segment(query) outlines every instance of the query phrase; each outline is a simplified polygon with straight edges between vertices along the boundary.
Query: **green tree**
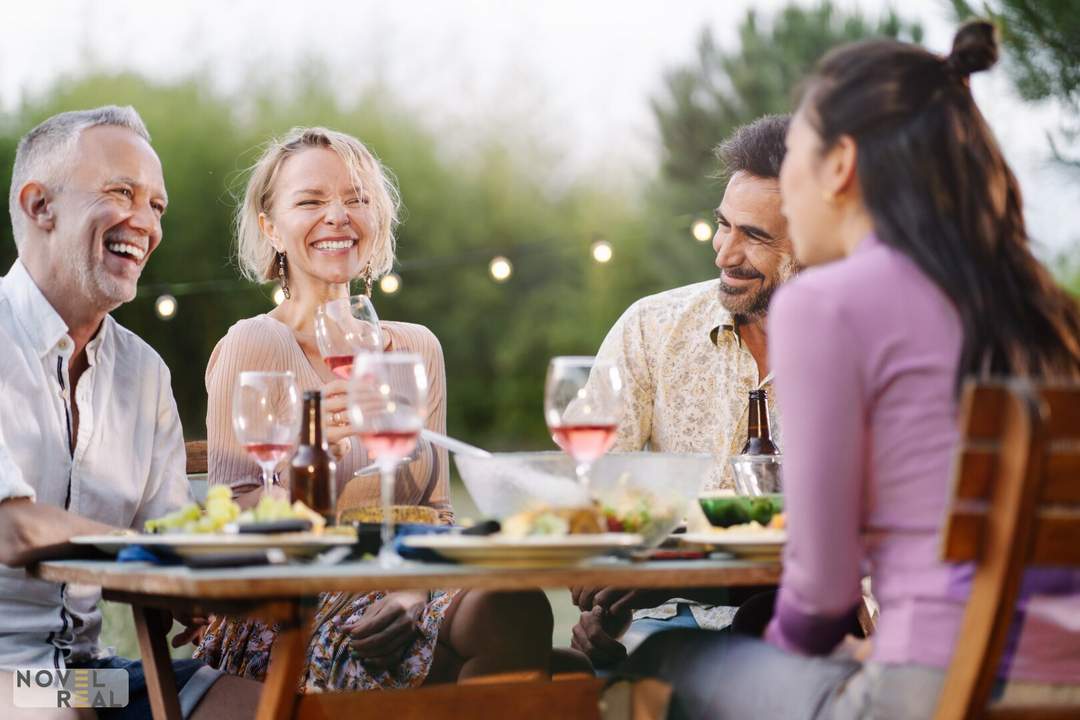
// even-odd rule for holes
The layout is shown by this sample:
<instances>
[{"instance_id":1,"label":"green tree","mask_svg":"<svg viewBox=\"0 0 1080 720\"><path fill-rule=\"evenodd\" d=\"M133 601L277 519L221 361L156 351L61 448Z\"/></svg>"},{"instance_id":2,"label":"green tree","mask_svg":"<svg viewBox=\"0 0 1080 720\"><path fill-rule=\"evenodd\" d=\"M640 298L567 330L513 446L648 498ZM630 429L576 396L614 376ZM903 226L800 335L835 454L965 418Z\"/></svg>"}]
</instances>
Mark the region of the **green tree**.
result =
<instances>
[{"instance_id":1,"label":"green tree","mask_svg":"<svg viewBox=\"0 0 1080 720\"><path fill-rule=\"evenodd\" d=\"M1069 110L1071 117L1059 131L1059 137L1047 134L1053 154L1060 160L1080 169L1080 156L1068 156L1065 148L1080 139L1080 4L1072 0L987 0L978 4L962 0L949 0L959 20L978 15L992 19L999 29L1015 84L1022 97L1034 101L1056 98Z\"/></svg>"},{"instance_id":2,"label":"green tree","mask_svg":"<svg viewBox=\"0 0 1080 720\"><path fill-rule=\"evenodd\" d=\"M712 273L707 246L686 242L691 224L698 218L709 218L724 189L713 177L717 168L712 149L736 128L765 114L791 112L799 84L823 54L838 44L878 36L921 42L922 26L905 20L892 11L874 21L859 13L842 10L829 1L810 8L791 3L770 19L763 19L756 10L749 10L738 25L738 47L720 47L707 27L701 33L693 59L666 72L662 92L651 101L661 140L661 174L653 191L652 238L665 238L672 249L669 259L658 268L661 284L668 285L709 277Z\"/></svg>"}]
</instances>

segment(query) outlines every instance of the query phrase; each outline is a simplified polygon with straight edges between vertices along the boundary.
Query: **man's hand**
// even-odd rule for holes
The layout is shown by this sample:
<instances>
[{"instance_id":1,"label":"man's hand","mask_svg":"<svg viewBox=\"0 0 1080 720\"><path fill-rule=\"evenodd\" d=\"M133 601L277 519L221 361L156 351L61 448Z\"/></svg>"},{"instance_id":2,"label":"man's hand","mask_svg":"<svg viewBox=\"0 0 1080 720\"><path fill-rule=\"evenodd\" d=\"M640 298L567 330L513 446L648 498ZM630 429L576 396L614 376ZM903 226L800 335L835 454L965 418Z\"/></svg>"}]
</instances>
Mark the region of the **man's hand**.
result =
<instances>
[{"instance_id":1,"label":"man's hand","mask_svg":"<svg viewBox=\"0 0 1080 720\"><path fill-rule=\"evenodd\" d=\"M584 587L578 586L570 588L572 602L580 609L585 612L591 611L595 607L599 607L618 617L630 610L652 607L661 604L674 595L668 590L631 590L608 587Z\"/></svg>"},{"instance_id":2,"label":"man's hand","mask_svg":"<svg viewBox=\"0 0 1080 720\"><path fill-rule=\"evenodd\" d=\"M627 654L626 648L616 638L626 630L632 620L632 611L627 609L616 615L606 611L595 605L590 611L582 613L578 623L572 630L571 647L587 655L597 668L613 667L626 658Z\"/></svg>"},{"instance_id":3,"label":"man's hand","mask_svg":"<svg viewBox=\"0 0 1080 720\"><path fill-rule=\"evenodd\" d=\"M419 617L427 602L427 595L422 593L401 592L390 594L378 601L358 619L350 623L343 623L338 626L341 631L351 636L350 643L353 656L361 660L369 671L376 673L386 670L398 664L418 635Z\"/></svg>"},{"instance_id":4,"label":"man's hand","mask_svg":"<svg viewBox=\"0 0 1080 720\"><path fill-rule=\"evenodd\" d=\"M194 616L188 613L183 614L173 614L174 620L185 626L185 629L178 633L171 641L172 647L178 648L190 643L197 644L201 641L203 632L209 623L209 619L201 616Z\"/></svg>"}]
</instances>

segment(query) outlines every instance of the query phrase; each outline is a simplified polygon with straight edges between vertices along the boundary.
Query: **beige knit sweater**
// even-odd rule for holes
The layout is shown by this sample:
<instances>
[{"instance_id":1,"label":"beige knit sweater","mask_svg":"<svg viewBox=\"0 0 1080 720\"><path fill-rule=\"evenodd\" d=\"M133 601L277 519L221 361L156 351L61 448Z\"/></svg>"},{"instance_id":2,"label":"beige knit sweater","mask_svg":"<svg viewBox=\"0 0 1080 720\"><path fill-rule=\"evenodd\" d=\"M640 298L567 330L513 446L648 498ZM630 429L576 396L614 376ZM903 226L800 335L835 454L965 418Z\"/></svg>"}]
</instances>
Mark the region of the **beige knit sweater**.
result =
<instances>
[{"instance_id":1,"label":"beige knit sweater","mask_svg":"<svg viewBox=\"0 0 1080 720\"><path fill-rule=\"evenodd\" d=\"M292 329L266 314L236 322L216 346L210 358L205 378L208 395L207 427L209 484L228 484L237 495L261 487L261 470L239 444L232 429L231 405L235 383L241 370L292 371L301 390L318 389L336 377L324 365L313 366ZM397 474L395 504L427 505L437 510L444 523L454 521L449 494L447 452L422 440L417 460L401 467ZM429 380L429 412L425 425L435 431L446 432L446 386L444 361L440 343L431 331L421 325L384 321L381 326L389 341L387 349L417 353L424 359ZM358 438L352 438L352 449L338 463L339 500L337 509L379 504L378 473L353 478L353 472L370 464ZM287 484L287 474L283 473L280 480Z\"/></svg>"}]
</instances>

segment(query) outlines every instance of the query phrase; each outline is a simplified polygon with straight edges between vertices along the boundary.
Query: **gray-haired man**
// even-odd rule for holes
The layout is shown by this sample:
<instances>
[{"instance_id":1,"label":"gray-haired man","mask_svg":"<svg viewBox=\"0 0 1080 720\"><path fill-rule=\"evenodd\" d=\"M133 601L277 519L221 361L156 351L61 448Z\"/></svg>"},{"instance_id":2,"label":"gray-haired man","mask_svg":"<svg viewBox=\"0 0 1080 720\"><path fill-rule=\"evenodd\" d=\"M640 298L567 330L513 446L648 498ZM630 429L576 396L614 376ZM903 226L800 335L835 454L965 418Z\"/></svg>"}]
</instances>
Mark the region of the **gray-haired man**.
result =
<instances>
[{"instance_id":1,"label":"gray-haired man","mask_svg":"<svg viewBox=\"0 0 1080 720\"><path fill-rule=\"evenodd\" d=\"M189 499L182 432L166 365L149 346L107 314L134 297L141 271L162 238L162 217L168 204L162 169L143 122L133 108L109 107L58 114L38 125L19 142L8 203L19 256L0 285L0 463L0 707L13 705L11 671L20 668L122 668L128 670L130 703L118 716L148 716L141 665L119 658L102 657L97 643L102 619L96 607L101 590L29 579L21 567L49 548L62 545L74 535L141 526L146 519L168 511ZM198 703L198 715L251 714L259 685L233 677L218 683L218 672L191 661L176 667L181 706L187 715Z\"/></svg>"}]
</instances>

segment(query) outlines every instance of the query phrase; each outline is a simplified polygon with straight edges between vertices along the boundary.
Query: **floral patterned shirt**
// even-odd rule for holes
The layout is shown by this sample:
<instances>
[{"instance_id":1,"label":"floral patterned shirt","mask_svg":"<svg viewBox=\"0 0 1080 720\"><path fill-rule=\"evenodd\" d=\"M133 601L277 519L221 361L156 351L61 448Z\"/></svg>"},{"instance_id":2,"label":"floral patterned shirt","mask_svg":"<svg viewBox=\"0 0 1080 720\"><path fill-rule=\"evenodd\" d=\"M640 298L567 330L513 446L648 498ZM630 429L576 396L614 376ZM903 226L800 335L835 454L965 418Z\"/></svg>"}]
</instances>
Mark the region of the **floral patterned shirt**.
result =
<instances>
[{"instance_id":1,"label":"floral patterned shirt","mask_svg":"<svg viewBox=\"0 0 1080 720\"><path fill-rule=\"evenodd\" d=\"M734 316L722 306L718 280L711 280L651 295L634 303L611 328L596 356L617 364L625 386L623 408L614 451L700 452L713 454L716 460L703 482L702 490L726 489L735 487L728 459L740 451L747 437L748 392L760 388L767 389L770 401L770 427L773 441L783 447L770 375L762 379L752 354L741 342ZM733 609L690 605L698 625L712 629L728 625ZM676 614L674 602L658 608L638 611L634 617L669 618ZM692 529L708 525L695 503L687 520Z\"/></svg>"}]
</instances>

